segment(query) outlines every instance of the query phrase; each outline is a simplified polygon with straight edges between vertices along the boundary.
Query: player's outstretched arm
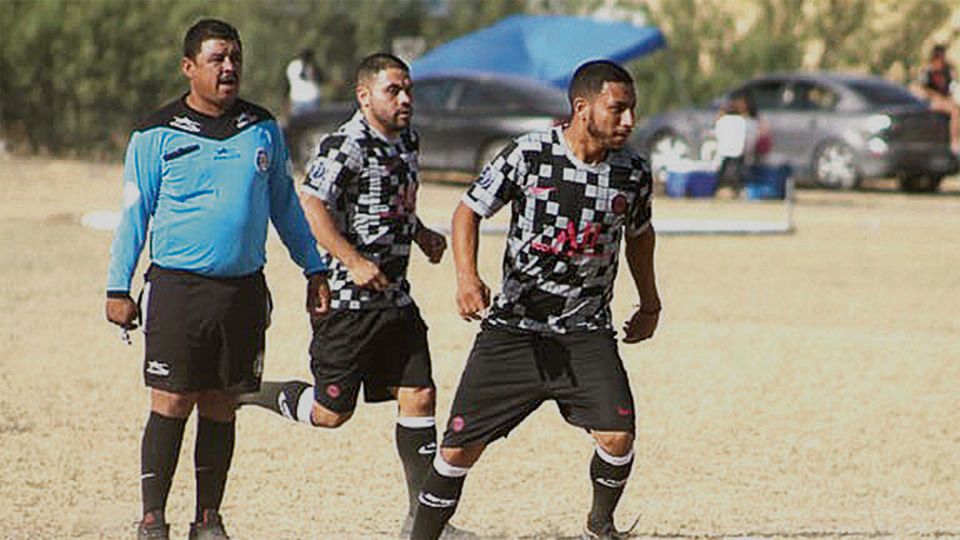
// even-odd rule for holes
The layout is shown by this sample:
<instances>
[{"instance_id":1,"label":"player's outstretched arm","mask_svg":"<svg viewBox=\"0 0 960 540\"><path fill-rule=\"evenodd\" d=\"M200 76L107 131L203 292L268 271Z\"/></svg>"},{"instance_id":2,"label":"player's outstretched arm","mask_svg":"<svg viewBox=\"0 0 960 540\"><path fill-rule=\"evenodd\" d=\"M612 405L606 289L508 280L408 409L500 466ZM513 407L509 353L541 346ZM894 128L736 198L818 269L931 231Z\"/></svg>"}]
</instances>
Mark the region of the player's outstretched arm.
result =
<instances>
[{"instance_id":1,"label":"player's outstretched arm","mask_svg":"<svg viewBox=\"0 0 960 540\"><path fill-rule=\"evenodd\" d=\"M312 233L322 247L346 266L350 273L351 278L359 287L366 287L379 291L386 289L389 284L389 280L375 264L361 255L339 232L323 200L308 193L301 192L300 198L303 209Z\"/></svg>"},{"instance_id":2,"label":"player's outstretched arm","mask_svg":"<svg viewBox=\"0 0 960 540\"><path fill-rule=\"evenodd\" d=\"M481 217L461 201L454 212L452 224L452 233L453 253L457 276L457 291L456 300L459 314L466 321L481 319L490 303L490 297L489 289L479 276L477 265L477 258L479 239L479 225Z\"/></svg>"},{"instance_id":3,"label":"player's outstretched arm","mask_svg":"<svg viewBox=\"0 0 960 540\"><path fill-rule=\"evenodd\" d=\"M650 338L654 333L658 324L661 305L656 283L654 264L655 234L652 224L638 235L634 236L627 235L625 241L625 253L628 265L640 299L640 305L624 326L624 343L636 343Z\"/></svg>"}]
</instances>

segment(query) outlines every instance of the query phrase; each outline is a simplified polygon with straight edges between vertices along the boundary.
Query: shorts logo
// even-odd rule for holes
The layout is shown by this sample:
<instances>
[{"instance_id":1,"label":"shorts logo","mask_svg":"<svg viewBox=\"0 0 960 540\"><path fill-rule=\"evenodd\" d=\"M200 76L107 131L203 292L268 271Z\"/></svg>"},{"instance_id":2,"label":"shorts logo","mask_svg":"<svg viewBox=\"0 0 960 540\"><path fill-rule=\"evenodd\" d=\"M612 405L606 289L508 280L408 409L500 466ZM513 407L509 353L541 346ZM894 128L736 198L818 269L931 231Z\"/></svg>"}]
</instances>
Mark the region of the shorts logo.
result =
<instances>
[{"instance_id":1,"label":"shorts logo","mask_svg":"<svg viewBox=\"0 0 960 540\"><path fill-rule=\"evenodd\" d=\"M328 396L333 399L337 399L341 394L341 389L339 385L335 384L330 384L326 387L325 391Z\"/></svg>"},{"instance_id":2,"label":"shorts logo","mask_svg":"<svg viewBox=\"0 0 960 540\"><path fill-rule=\"evenodd\" d=\"M266 172L269 167L269 158L265 149L263 148L258 148L256 152L256 159L255 163L257 168L260 172Z\"/></svg>"},{"instance_id":3,"label":"shorts logo","mask_svg":"<svg viewBox=\"0 0 960 540\"><path fill-rule=\"evenodd\" d=\"M626 213L628 204L627 199L624 195L618 193L613 199L611 203L612 210L616 215L621 215Z\"/></svg>"},{"instance_id":4,"label":"shorts logo","mask_svg":"<svg viewBox=\"0 0 960 540\"><path fill-rule=\"evenodd\" d=\"M450 424L451 429L455 432L461 432L465 425L465 419L461 416L456 416L451 419Z\"/></svg>"},{"instance_id":5,"label":"shorts logo","mask_svg":"<svg viewBox=\"0 0 960 540\"><path fill-rule=\"evenodd\" d=\"M633 413L632 412L629 408L619 406L618 405L617 410L618 415L623 416L629 416Z\"/></svg>"},{"instance_id":6,"label":"shorts logo","mask_svg":"<svg viewBox=\"0 0 960 540\"><path fill-rule=\"evenodd\" d=\"M164 377L169 376L170 372L169 365L163 362L150 360L145 371L149 374L160 377Z\"/></svg>"}]
</instances>

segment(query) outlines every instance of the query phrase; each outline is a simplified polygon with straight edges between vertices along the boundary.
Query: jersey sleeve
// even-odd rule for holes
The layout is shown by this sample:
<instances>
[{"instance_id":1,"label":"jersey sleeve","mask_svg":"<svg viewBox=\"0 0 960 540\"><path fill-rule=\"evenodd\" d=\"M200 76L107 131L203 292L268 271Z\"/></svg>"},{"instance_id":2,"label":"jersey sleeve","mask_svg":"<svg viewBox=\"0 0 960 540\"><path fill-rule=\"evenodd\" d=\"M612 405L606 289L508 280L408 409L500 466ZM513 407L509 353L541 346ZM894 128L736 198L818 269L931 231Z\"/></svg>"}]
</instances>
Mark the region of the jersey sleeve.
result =
<instances>
[{"instance_id":1,"label":"jersey sleeve","mask_svg":"<svg viewBox=\"0 0 960 540\"><path fill-rule=\"evenodd\" d=\"M470 186L462 198L462 202L483 218L491 217L519 193L522 180L526 173L526 164L518 142L514 141L509 144L488 164L484 167L479 176Z\"/></svg>"},{"instance_id":2,"label":"jersey sleeve","mask_svg":"<svg viewBox=\"0 0 960 540\"><path fill-rule=\"evenodd\" d=\"M360 174L363 164L363 153L359 145L350 137L341 133L335 133L325 137L318 146L317 153L308 166L308 171L301 189L304 193L314 196L328 203L334 202L347 184L353 180Z\"/></svg>"},{"instance_id":3,"label":"jersey sleeve","mask_svg":"<svg viewBox=\"0 0 960 540\"><path fill-rule=\"evenodd\" d=\"M271 161L270 192L270 218L295 263L303 269L306 275L325 271L326 267L316 247L316 242L297 198L292 173L292 164L284 138L279 129L274 129L273 134L276 142L273 146L274 155Z\"/></svg>"},{"instance_id":4,"label":"jersey sleeve","mask_svg":"<svg viewBox=\"0 0 960 540\"><path fill-rule=\"evenodd\" d=\"M157 133L145 132L134 132L128 144L125 157L122 190L122 206L119 224L111 246L107 285L107 295L124 295L129 293L132 277L147 236L148 226L155 209L159 191L161 174L160 157L160 145Z\"/></svg>"},{"instance_id":5,"label":"jersey sleeve","mask_svg":"<svg viewBox=\"0 0 960 540\"><path fill-rule=\"evenodd\" d=\"M634 170L640 179L640 184L637 195L634 199L632 206L629 210L628 217L625 227L625 231L628 236L638 236L651 227L652 217L652 175L649 168L645 162L636 164Z\"/></svg>"}]
</instances>

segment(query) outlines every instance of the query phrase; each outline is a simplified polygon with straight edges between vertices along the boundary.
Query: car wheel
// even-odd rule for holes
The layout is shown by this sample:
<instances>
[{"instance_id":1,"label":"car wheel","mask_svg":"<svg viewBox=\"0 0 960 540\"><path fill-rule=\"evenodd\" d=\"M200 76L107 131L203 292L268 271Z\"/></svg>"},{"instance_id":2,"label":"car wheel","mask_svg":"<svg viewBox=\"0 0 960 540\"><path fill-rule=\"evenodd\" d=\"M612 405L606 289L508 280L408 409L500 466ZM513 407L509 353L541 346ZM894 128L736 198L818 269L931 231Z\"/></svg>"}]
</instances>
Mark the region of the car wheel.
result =
<instances>
[{"instance_id":1,"label":"car wheel","mask_svg":"<svg viewBox=\"0 0 960 540\"><path fill-rule=\"evenodd\" d=\"M829 188L850 190L858 188L860 180L860 175L855 155L852 149L846 144L835 141L828 141L820 146L815 153L813 167L815 179L819 185Z\"/></svg>"},{"instance_id":2,"label":"car wheel","mask_svg":"<svg viewBox=\"0 0 960 540\"><path fill-rule=\"evenodd\" d=\"M510 139L495 139L484 145L476 157L475 170L478 173L498 155L503 148L507 146L511 141Z\"/></svg>"},{"instance_id":3,"label":"car wheel","mask_svg":"<svg viewBox=\"0 0 960 540\"><path fill-rule=\"evenodd\" d=\"M654 136L649 145L649 152L650 166L655 179L661 182L665 181L668 168L680 160L691 159L692 155L692 150L690 144L683 138L671 132L664 132Z\"/></svg>"},{"instance_id":4,"label":"car wheel","mask_svg":"<svg viewBox=\"0 0 960 540\"><path fill-rule=\"evenodd\" d=\"M938 190L943 177L936 175L913 175L903 174L898 177L898 181L900 189L905 192L920 193L932 193Z\"/></svg>"}]
</instances>

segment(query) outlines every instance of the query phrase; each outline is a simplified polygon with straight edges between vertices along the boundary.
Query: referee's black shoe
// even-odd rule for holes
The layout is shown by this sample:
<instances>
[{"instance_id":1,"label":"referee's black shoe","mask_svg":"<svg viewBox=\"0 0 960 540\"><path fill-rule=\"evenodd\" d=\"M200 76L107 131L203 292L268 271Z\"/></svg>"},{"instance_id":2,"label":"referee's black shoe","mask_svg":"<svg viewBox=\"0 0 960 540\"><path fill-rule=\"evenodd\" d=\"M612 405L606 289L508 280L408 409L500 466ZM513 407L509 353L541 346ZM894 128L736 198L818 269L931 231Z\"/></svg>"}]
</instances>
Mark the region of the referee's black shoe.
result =
<instances>
[{"instance_id":1,"label":"referee's black shoe","mask_svg":"<svg viewBox=\"0 0 960 540\"><path fill-rule=\"evenodd\" d=\"M592 523L588 517L587 523L581 536L581 540L624 540L632 537L633 530L639 521L639 517L627 531L617 531L612 521L602 524Z\"/></svg>"},{"instance_id":2,"label":"referee's black shoe","mask_svg":"<svg viewBox=\"0 0 960 540\"><path fill-rule=\"evenodd\" d=\"M155 510L147 513L138 524L137 529L137 540L169 540L169 525L166 524L163 511L159 510Z\"/></svg>"},{"instance_id":3,"label":"referee's black shoe","mask_svg":"<svg viewBox=\"0 0 960 540\"><path fill-rule=\"evenodd\" d=\"M458 528L448 523L447 522L438 540L477 540L482 537L473 532ZM412 531L414 519L412 515L408 514L401 528L399 537L405 539L409 538Z\"/></svg>"},{"instance_id":4,"label":"referee's black shoe","mask_svg":"<svg viewBox=\"0 0 960 540\"><path fill-rule=\"evenodd\" d=\"M205 509L202 514L202 521L191 523L188 540L230 540L224 528L220 514L216 510L210 509Z\"/></svg>"}]
</instances>

